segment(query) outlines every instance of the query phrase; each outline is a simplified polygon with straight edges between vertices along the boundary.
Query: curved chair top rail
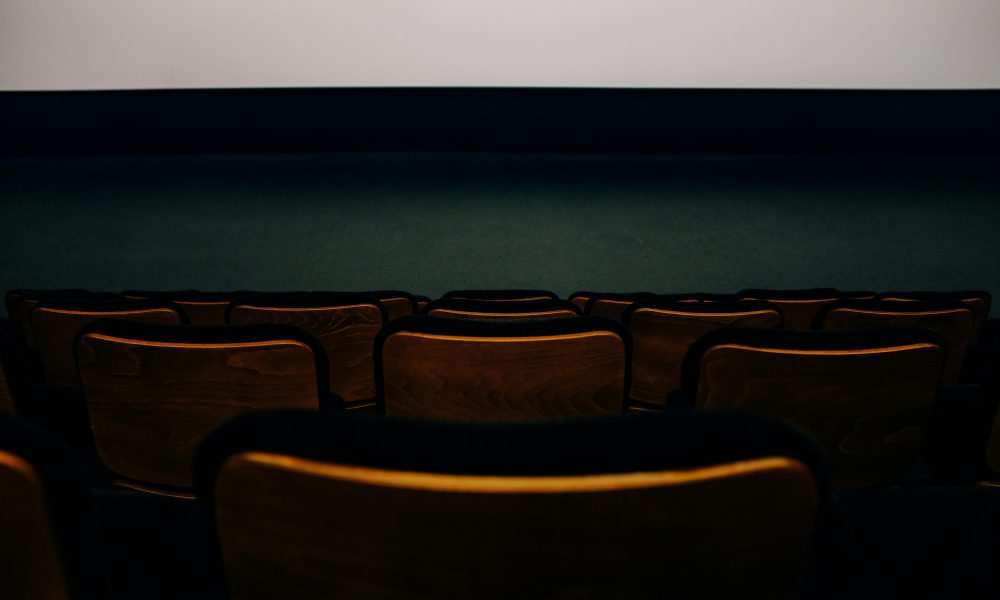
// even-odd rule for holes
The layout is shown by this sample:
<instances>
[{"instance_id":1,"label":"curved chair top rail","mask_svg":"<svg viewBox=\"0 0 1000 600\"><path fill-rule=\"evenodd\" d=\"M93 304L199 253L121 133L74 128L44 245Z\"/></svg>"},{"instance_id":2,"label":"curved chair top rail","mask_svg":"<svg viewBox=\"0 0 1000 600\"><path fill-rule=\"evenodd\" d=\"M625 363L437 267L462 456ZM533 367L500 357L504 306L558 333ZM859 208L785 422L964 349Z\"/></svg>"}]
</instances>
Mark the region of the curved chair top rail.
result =
<instances>
[{"instance_id":1,"label":"curved chair top rail","mask_svg":"<svg viewBox=\"0 0 1000 600\"><path fill-rule=\"evenodd\" d=\"M969 305L957 300L917 300L906 302L891 302L879 300L838 300L822 307L813 319L812 329L822 329L824 323L831 312L845 310L873 314L936 314L960 311L973 312Z\"/></svg>"},{"instance_id":2,"label":"curved chair top rail","mask_svg":"<svg viewBox=\"0 0 1000 600\"><path fill-rule=\"evenodd\" d=\"M175 326L111 319L98 319L83 326L77 334L76 343L85 336L94 335L109 337L131 342L171 345L204 345L209 347L228 344L237 345L284 341L294 341L308 346L313 356L318 390L324 391L329 389L329 364L325 349L313 336L296 327L280 324L231 325L221 326Z\"/></svg>"},{"instance_id":3,"label":"curved chair top rail","mask_svg":"<svg viewBox=\"0 0 1000 600\"><path fill-rule=\"evenodd\" d=\"M546 299L558 299L558 295L553 292L546 290L524 289L504 289L500 290L452 290L442 295L442 298L452 298L472 300L499 301L516 301Z\"/></svg>"},{"instance_id":4,"label":"curved chair top rail","mask_svg":"<svg viewBox=\"0 0 1000 600\"><path fill-rule=\"evenodd\" d=\"M384 326L375 340L376 357L387 338L395 333L408 332L442 336L498 338L541 337L567 335L600 331L608 331L617 334L630 346L630 333L621 323L608 319L584 316L554 319L496 322L447 319L428 316L412 316L397 319Z\"/></svg>"},{"instance_id":5,"label":"curved chair top rail","mask_svg":"<svg viewBox=\"0 0 1000 600\"><path fill-rule=\"evenodd\" d=\"M110 598L100 561L91 511L90 490L72 453L50 434L21 419L10 415L0 414L0 456L7 454L0 469L12 469L26 481L38 486L44 499L44 514L51 539L58 549L59 571L67 598ZM25 549L19 546L12 550L21 553ZM8 573L1 578L16 574ZM37 521L31 526L38 527Z\"/></svg>"},{"instance_id":6,"label":"curved chair top rail","mask_svg":"<svg viewBox=\"0 0 1000 600\"><path fill-rule=\"evenodd\" d=\"M989 316L992 300L991 294L985 291L969 290L958 290L956 291L913 291L905 292L889 291L878 294L877 298L881 300L889 300L893 299L904 300L922 300L926 301L937 300L956 300L970 302L980 301L984 306L983 314L978 314L977 318L985 321Z\"/></svg>"},{"instance_id":7,"label":"curved chair top rail","mask_svg":"<svg viewBox=\"0 0 1000 600\"><path fill-rule=\"evenodd\" d=\"M563 312L570 311L577 315L581 314L580 308L568 301L556 299L546 299L500 302L489 300L476 300L460 298L442 298L430 302L420 314L428 315L433 311L439 309L460 312L490 314L523 314L553 312L558 311Z\"/></svg>"},{"instance_id":8,"label":"curved chair top rail","mask_svg":"<svg viewBox=\"0 0 1000 600\"><path fill-rule=\"evenodd\" d=\"M307 411L284 410L243 414L218 428L199 445L195 461L195 482L199 498L210 500L219 467L232 455L251 451L276 452L311 459L387 469L448 474L526 476L580 475L692 468L733 461L772 456L786 456L803 462L815 475L823 496L828 490L828 468L819 448L803 433L776 420L749 414L721 411L708 413L626 414L519 422L461 422L416 420Z\"/></svg>"},{"instance_id":9,"label":"curved chair top rail","mask_svg":"<svg viewBox=\"0 0 1000 600\"><path fill-rule=\"evenodd\" d=\"M389 321L386 310L377 297L371 294L342 292L288 292L286 293L262 293L243 296L231 301L226 310L226 323L230 322L231 312L238 307L246 307L268 309L317 309L364 305L375 306L381 312L383 324Z\"/></svg>"},{"instance_id":10,"label":"curved chair top rail","mask_svg":"<svg viewBox=\"0 0 1000 600\"><path fill-rule=\"evenodd\" d=\"M584 314L590 315L594 310L595 305L599 302L628 303L634 302L642 299L656 297L656 294L649 292L635 292L633 293L606 293L594 294L587 297L587 302L583 310Z\"/></svg>"},{"instance_id":11,"label":"curved chair top rail","mask_svg":"<svg viewBox=\"0 0 1000 600\"><path fill-rule=\"evenodd\" d=\"M638 301L626 308L621 317L621 321L627 326L635 313L639 311L650 310L680 314L699 315L722 314L744 314L767 311L776 312L783 320L783 310L776 304L765 301L727 301L695 302L656 297L658 298Z\"/></svg>"},{"instance_id":12,"label":"curved chair top rail","mask_svg":"<svg viewBox=\"0 0 1000 600\"><path fill-rule=\"evenodd\" d=\"M683 362L681 377L682 398L691 403L696 396L702 357L712 347L723 345L736 345L754 348L812 352L847 352L886 349L919 345L933 345L945 349L945 339L937 332L921 327L890 327L850 330L789 330L728 327L718 329L708 333L692 344Z\"/></svg>"},{"instance_id":13,"label":"curved chair top rail","mask_svg":"<svg viewBox=\"0 0 1000 600\"><path fill-rule=\"evenodd\" d=\"M167 310L175 312L178 316L181 323L186 325L190 322L186 313L180 305L172 301L159 298L123 298L95 299L90 297L74 298L66 298L62 297L43 300L32 308L32 313L42 310L47 310L84 315L99 315L109 313L143 312L161 310Z\"/></svg>"}]
</instances>

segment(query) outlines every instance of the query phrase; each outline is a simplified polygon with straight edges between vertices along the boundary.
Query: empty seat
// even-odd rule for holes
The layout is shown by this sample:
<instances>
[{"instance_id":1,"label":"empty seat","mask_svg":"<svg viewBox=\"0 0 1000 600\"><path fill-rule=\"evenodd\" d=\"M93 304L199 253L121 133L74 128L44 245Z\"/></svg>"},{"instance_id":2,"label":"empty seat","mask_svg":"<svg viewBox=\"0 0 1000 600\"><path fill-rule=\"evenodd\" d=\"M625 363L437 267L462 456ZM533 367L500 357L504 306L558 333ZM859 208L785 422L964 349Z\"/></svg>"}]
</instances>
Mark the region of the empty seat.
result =
<instances>
[{"instance_id":1,"label":"empty seat","mask_svg":"<svg viewBox=\"0 0 1000 600\"><path fill-rule=\"evenodd\" d=\"M468 320L511 320L573 317L581 314L577 306L567 301L550 299L500 302L485 300L471 300L456 298L442 298L428 304L422 313L428 316Z\"/></svg>"},{"instance_id":2,"label":"empty seat","mask_svg":"<svg viewBox=\"0 0 1000 600\"><path fill-rule=\"evenodd\" d=\"M987 292L966 290L964 291L944 291L884 292L878 295L878 299L889 301L960 301L968 305L973 313L975 321L973 342L977 339L985 327L989 318L991 306L991 295Z\"/></svg>"},{"instance_id":3,"label":"empty seat","mask_svg":"<svg viewBox=\"0 0 1000 600\"><path fill-rule=\"evenodd\" d=\"M188 324L188 318L177 304L159 299L131 300L52 299L39 302L31 311L30 319L36 347L46 384L55 385L78 386L79 380L73 346L78 330L87 323L102 318L107 318L173 325Z\"/></svg>"},{"instance_id":4,"label":"empty seat","mask_svg":"<svg viewBox=\"0 0 1000 600\"><path fill-rule=\"evenodd\" d=\"M231 303L227 312L227 323L239 325L265 323L276 323L294 326L308 332L322 344L329 360L329 373L330 391L340 396L346 403L371 403L375 396L373 351L375 335L388 320L386 309L375 297L359 294L297 293L293 294L270 294L245 296Z\"/></svg>"},{"instance_id":5,"label":"empty seat","mask_svg":"<svg viewBox=\"0 0 1000 600\"><path fill-rule=\"evenodd\" d=\"M380 413L403 416L462 419L523 419L623 411L626 392L631 341L624 327L611 320L581 317L513 322L468 321L430 317L412 317L397 320L382 329L376 341L376 405Z\"/></svg>"},{"instance_id":6,"label":"empty seat","mask_svg":"<svg viewBox=\"0 0 1000 600\"><path fill-rule=\"evenodd\" d=\"M338 399L329 397L328 364L324 349L312 336L294 327L279 325L256 325L217 327L183 327L101 319L85 325L77 336L75 351L97 452L101 462L117 476L120 486L183 495L191 485L190 466L195 447L205 434L220 423L242 412L270 408L293 407L300 408L339 407Z\"/></svg>"},{"instance_id":7,"label":"empty seat","mask_svg":"<svg viewBox=\"0 0 1000 600\"><path fill-rule=\"evenodd\" d=\"M245 295L255 293L250 291L214 292L201 291L193 290L159 291L135 290L127 290L120 293L127 298L144 299L158 299L171 301L181 306L188 317L193 326L223 325L225 321L226 310L230 301Z\"/></svg>"},{"instance_id":8,"label":"empty seat","mask_svg":"<svg viewBox=\"0 0 1000 600\"><path fill-rule=\"evenodd\" d=\"M198 493L218 540L231 599L254 598L606 598L662 597L668 590L696 592L702 598L800 598L817 522L827 523L828 476L815 446L797 431L751 415L693 414L603 417L530 424L463 424L285 412L244 415L214 432L199 449L196 465Z\"/></svg>"},{"instance_id":9,"label":"empty seat","mask_svg":"<svg viewBox=\"0 0 1000 600\"><path fill-rule=\"evenodd\" d=\"M508 301L519 301L553 299L558 299L558 297L554 292L543 290L506 289L504 290L455 290L445 293L441 298L450 298L472 300L497 301L497 302Z\"/></svg>"},{"instance_id":10,"label":"empty seat","mask_svg":"<svg viewBox=\"0 0 1000 600\"><path fill-rule=\"evenodd\" d=\"M0 556L0 589L4 598L51 600L91 599L96 600L110 597L101 566L91 512L90 492L74 460L65 448L44 432L11 415L0 414Z\"/></svg>"},{"instance_id":11,"label":"empty seat","mask_svg":"<svg viewBox=\"0 0 1000 600\"><path fill-rule=\"evenodd\" d=\"M747 410L788 419L812 434L823 446L832 465L835 482L843 486L891 484L900 480L917 459L927 418L940 383L945 356L944 342L940 335L925 328L900 328L841 331L796 331L744 328L722 328L708 333L692 345L682 367L682 396L696 408Z\"/></svg>"},{"instance_id":12,"label":"empty seat","mask_svg":"<svg viewBox=\"0 0 1000 600\"><path fill-rule=\"evenodd\" d=\"M762 300L774 303L780 306L784 315L784 327L788 329L809 329L815 316L823 306L840 299L859 297L865 299L874 295L869 292L851 292L852 296L846 296L834 288L818 288L814 289L790 290L745 289L737 293L737 297L741 300Z\"/></svg>"},{"instance_id":13,"label":"empty seat","mask_svg":"<svg viewBox=\"0 0 1000 600\"><path fill-rule=\"evenodd\" d=\"M13 325L28 348L35 348L34 339L30 318L32 309L40 302L44 300L61 298L74 299L116 299L122 297L118 294L92 291L74 288L75 289L57 289L49 290L27 289L18 289L9 291L5 297L5 303Z\"/></svg>"},{"instance_id":14,"label":"empty seat","mask_svg":"<svg viewBox=\"0 0 1000 600\"><path fill-rule=\"evenodd\" d=\"M872 327L916 326L929 328L941 334L945 341L947 354L943 378L945 384L957 383L962 370L964 358L974 332L975 320L970 306L958 301L932 301L890 302L874 300L843 300L826 305L815 317L813 325L815 329L835 329L839 330Z\"/></svg>"},{"instance_id":15,"label":"empty seat","mask_svg":"<svg viewBox=\"0 0 1000 600\"><path fill-rule=\"evenodd\" d=\"M638 301L627 308L620 318L632 334L633 344L630 402L662 407L668 393L680 389L682 363L691 344L707 332L729 326L776 328L782 325L781 309L776 305L765 302L688 302L655 299Z\"/></svg>"}]
</instances>

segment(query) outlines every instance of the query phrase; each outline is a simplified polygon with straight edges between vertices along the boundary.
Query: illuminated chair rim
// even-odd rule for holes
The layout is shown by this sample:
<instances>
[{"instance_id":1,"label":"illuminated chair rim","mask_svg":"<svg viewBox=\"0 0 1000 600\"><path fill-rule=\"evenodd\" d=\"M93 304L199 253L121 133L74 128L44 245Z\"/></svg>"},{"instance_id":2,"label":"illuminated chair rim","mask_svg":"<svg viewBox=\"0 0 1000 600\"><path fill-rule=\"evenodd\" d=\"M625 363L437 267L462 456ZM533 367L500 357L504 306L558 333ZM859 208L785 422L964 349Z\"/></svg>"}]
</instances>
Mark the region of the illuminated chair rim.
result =
<instances>
[{"instance_id":1,"label":"illuminated chair rim","mask_svg":"<svg viewBox=\"0 0 1000 600\"><path fill-rule=\"evenodd\" d=\"M159 298L130 299L126 298L101 299L85 298L74 299L68 298L55 298L41 301L32 309L32 313L47 309L58 311L89 313L96 315L104 313L110 313L134 311L169 310L177 314L182 325L187 325L190 321L182 306L172 301Z\"/></svg>"},{"instance_id":2,"label":"illuminated chair rim","mask_svg":"<svg viewBox=\"0 0 1000 600\"><path fill-rule=\"evenodd\" d=\"M825 322L831 312L838 310L853 310L862 312L899 314L901 315L924 312L929 313L940 313L958 311L966 311L974 318L971 308L965 303L955 300L918 300L910 302L889 302L881 300L838 300L823 307L816 315L813 320L812 329L822 329Z\"/></svg>"},{"instance_id":3,"label":"illuminated chair rim","mask_svg":"<svg viewBox=\"0 0 1000 600\"><path fill-rule=\"evenodd\" d=\"M784 313L779 305L766 301L754 301L702 302L685 302L661 298L638 301L626 308L621 317L621 321L627 326L636 312L645 309L649 309L680 313L711 314L715 313L724 314L740 314L764 311L776 312L781 320L780 327L784 319Z\"/></svg>"},{"instance_id":4,"label":"illuminated chair rim","mask_svg":"<svg viewBox=\"0 0 1000 600\"><path fill-rule=\"evenodd\" d=\"M553 311L571 311L577 315L581 314L580 308L566 300L552 299L499 302L487 300L475 300L460 298L442 298L431 302L421 311L421 315L429 315L431 311L439 309L466 312L477 312L494 314L548 312Z\"/></svg>"},{"instance_id":5,"label":"illuminated chair rim","mask_svg":"<svg viewBox=\"0 0 1000 600\"><path fill-rule=\"evenodd\" d=\"M244 307L265 309L304 308L313 308L318 309L360 305L370 305L375 307L379 310L383 324L388 322L387 311L376 296L370 294L341 292L285 292L283 293L264 293L242 296L231 301L227 307L225 319L228 324L231 320L231 314L237 307Z\"/></svg>"},{"instance_id":6,"label":"illuminated chair rim","mask_svg":"<svg viewBox=\"0 0 1000 600\"><path fill-rule=\"evenodd\" d=\"M742 327L725 327L707 333L692 344L682 363L680 393L683 404L693 407L696 402L702 360L706 352L714 347L724 345L736 345L754 348L795 351L859 351L927 344L937 346L946 352L946 345L943 337L931 329L920 327L888 327L847 330L786 330Z\"/></svg>"},{"instance_id":7,"label":"illuminated chair rim","mask_svg":"<svg viewBox=\"0 0 1000 600\"><path fill-rule=\"evenodd\" d=\"M449 298L472 300L503 301L521 300L526 298L545 297L553 299L559 299L557 294L548 290L532 289L466 289L462 290L452 290L447 292L441 296L442 299Z\"/></svg>"}]
</instances>

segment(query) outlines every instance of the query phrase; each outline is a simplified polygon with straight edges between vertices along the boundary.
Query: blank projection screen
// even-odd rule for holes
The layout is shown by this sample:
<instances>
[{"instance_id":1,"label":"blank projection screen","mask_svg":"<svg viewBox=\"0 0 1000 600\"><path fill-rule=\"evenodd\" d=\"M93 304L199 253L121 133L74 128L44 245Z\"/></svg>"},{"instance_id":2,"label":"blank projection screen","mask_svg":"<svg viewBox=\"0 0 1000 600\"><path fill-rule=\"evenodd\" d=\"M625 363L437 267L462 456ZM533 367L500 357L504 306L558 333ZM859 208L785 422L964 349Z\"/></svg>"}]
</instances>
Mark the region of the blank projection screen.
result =
<instances>
[{"instance_id":1,"label":"blank projection screen","mask_svg":"<svg viewBox=\"0 0 1000 600\"><path fill-rule=\"evenodd\" d=\"M293 87L474 87L763 88L1000 89L1000 0L0 0L0 90L46 90Z\"/></svg>"}]
</instances>

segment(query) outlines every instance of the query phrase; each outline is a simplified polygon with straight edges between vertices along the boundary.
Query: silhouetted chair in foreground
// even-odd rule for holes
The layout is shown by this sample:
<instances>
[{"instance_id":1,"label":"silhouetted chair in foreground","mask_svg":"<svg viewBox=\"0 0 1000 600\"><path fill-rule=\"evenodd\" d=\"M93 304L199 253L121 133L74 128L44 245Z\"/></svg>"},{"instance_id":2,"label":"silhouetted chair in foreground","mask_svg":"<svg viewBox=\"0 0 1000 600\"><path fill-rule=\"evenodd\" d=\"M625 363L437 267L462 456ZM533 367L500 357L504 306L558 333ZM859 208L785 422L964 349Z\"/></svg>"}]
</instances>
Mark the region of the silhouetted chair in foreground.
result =
<instances>
[{"instance_id":1,"label":"silhouetted chair in foreground","mask_svg":"<svg viewBox=\"0 0 1000 600\"><path fill-rule=\"evenodd\" d=\"M68 450L45 432L12 415L0 414L0 566L0 591L4 598L52 600L102 600L110 597L100 560L92 518L90 493L75 461Z\"/></svg>"},{"instance_id":2,"label":"silhouetted chair in foreground","mask_svg":"<svg viewBox=\"0 0 1000 600\"><path fill-rule=\"evenodd\" d=\"M623 411L628 382L628 368L631 343L627 329L611 320L581 317L513 322L467 321L423 316L400 319L383 328L376 341L376 405L379 413L400 416L461 419L523 419Z\"/></svg>"},{"instance_id":3,"label":"silhouetted chair in foreground","mask_svg":"<svg viewBox=\"0 0 1000 600\"><path fill-rule=\"evenodd\" d=\"M447 298L471 300L493 301L497 302L512 301L542 300L549 299L558 299L558 295L551 291L545 290L505 289L503 290L454 290L445 293L441 298Z\"/></svg>"},{"instance_id":4,"label":"silhouetted chair in foreground","mask_svg":"<svg viewBox=\"0 0 1000 600\"><path fill-rule=\"evenodd\" d=\"M682 369L682 395L686 402L700 409L735 409L752 411L788 419L814 435L828 454L836 484L843 486L892 484L901 480L918 458L927 418L938 390L945 357L944 341L939 334L925 328L893 328L844 331L795 331L745 328L723 328L707 333L690 347Z\"/></svg>"},{"instance_id":5,"label":"silhouetted chair in foreground","mask_svg":"<svg viewBox=\"0 0 1000 600\"><path fill-rule=\"evenodd\" d=\"M809 329L815 316L825 305L841 299L852 299L856 298L869 299L875 297L873 292L841 292L832 288L818 288L814 289L790 290L745 289L737 293L738 300L762 300L774 303L781 307L784 315L784 329Z\"/></svg>"},{"instance_id":6,"label":"silhouetted chair in foreground","mask_svg":"<svg viewBox=\"0 0 1000 600\"><path fill-rule=\"evenodd\" d=\"M577 306L567 301L550 299L500 302L484 300L471 300L455 298L444 298L430 302L421 314L436 317L467 320L515 320L549 318L561 318L577 316L581 314Z\"/></svg>"},{"instance_id":7,"label":"silhouetted chair in foreground","mask_svg":"<svg viewBox=\"0 0 1000 600\"><path fill-rule=\"evenodd\" d=\"M375 394L373 349L375 336L388 319L386 310L376 297L358 294L311 293L269 294L244 296L232 302L227 311L227 323L238 325L269 323L290 325L308 332L323 345L329 360L329 379L331 391L352 404L373 402Z\"/></svg>"},{"instance_id":8,"label":"silhouetted chair in foreground","mask_svg":"<svg viewBox=\"0 0 1000 600\"><path fill-rule=\"evenodd\" d=\"M633 344L631 383L629 395L630 403L655 407L663 407L668 394L681 388L681 371L684 358L691 344L707 332L723 327L732 326L773 328L782 326L782 310L776 305L762 301L724 302L682 302L656 299L638 301L627 308L620 318L632 334Z\"/></svg>"},{"instance_id":9,"label":"silhouetted chair in foreground","mask_svg":"<svg viewBox=\"0 0 1000 600\"><path fill-rule=\"evenodd\" d=\"M190 466L196 444L207 432L225 420L247 411L274 408L302 408L341 407L341 399L329 397L328 361L322 346L310 335L294 327L279 325L257 325L214 327L182 327L100 319L84 326L78 335L75 350L97 452L102 463L117 477L116 485L145 491L184 495L191 486Z\"/></svg>"},{"instance_id":10,"label":"silhouetted chair in foreground","mask_svg":"<svg viewBox=\"0 0 1000 600\"><path fill-rule=\"evenodd\" d=\"M941 383L950 384L959 382L964 359L974 331L974 316L969 306L959 301L933 301L891 302L875 300L841 300L824 306L814 318L813 325L814 329L840 330L879 327L926 327L939 333L945 340L947 354Z\"/></svg>"},{"instance_id":11,"label":"silhouetted chair in foreground","mask_svg":"<svg viewBox=\"0 0 1000 600\"><path fill-rule=\"evenodd\" d=\"M81 327L87 323L102 318L115 319L172 325L188 324L188 318L180 306L172 302L158 299L138 300L121 299L105 300L77 299L52 299L39 302L31 311L30 318L36 347L46 384L53 385L80 386L73 346L77 334Z\"/></svg>"},{"instance_id":12,"label":"silhouetted chair in foreground","mask_svg":"<svg viewBox=\"0 0 1000 600\"><path fill-rule=\"evenodd\" d=\"M211 434L199 448L196 463L197 496L213 519L231 598L518 598L659 598L669 591L695 593L699 598L800 598L817 524L828 512L828 485L825 467L816 447L802 434L771 420L731 414L625 415L531 423L452 423L283 411L240 416Z\"/></svg>"},{"instance_id":13,"label":"silhouetted chair in foreground","mask_svg":"<svg viewBox=\"0 0 1000 600\"><path fill-rule=\"evenodd\" d=\"M229 302L239 297L254 293L250 291L212 292L195 290L160 291L134 290L127 290L120 293L127 298L140 299L158 299L172 301L181 307L187 315L191 325L202 326L221 325L225 324L225 315Z\"/></svg>"}]
</instances>

